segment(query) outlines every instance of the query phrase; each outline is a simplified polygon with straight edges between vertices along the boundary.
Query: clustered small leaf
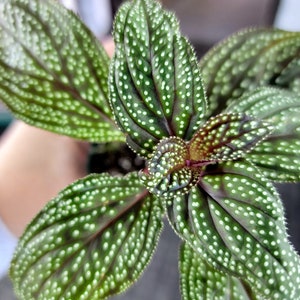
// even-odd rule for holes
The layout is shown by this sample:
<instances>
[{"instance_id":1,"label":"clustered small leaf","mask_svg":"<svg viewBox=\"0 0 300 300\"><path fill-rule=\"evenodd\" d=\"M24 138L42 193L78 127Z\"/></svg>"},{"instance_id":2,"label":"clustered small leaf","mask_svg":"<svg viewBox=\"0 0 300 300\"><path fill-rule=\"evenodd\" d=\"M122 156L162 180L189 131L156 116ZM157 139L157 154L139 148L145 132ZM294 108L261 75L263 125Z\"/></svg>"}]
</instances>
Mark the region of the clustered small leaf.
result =
<instances>
[{"instance_id":1,"label":"clustered small leaf","mask_svg":"<svg viewBox=\"0 0 300 300\"><path fill-rule=\"evenodd\" d=\"M170 197L179 194L188 192L193 185L197 184L199 173L198 169L186 167L186 163L188 159L188 146L183 140L177 137L164 138L157 146L152 156L147 165L147 169L140 173L140 177L150 192L157 195Z\"/></svg>"},{"instance_id":2,"label":"clustered small leaf","mask_svg":"<svg viewBox=\"0 0 300 300\"><path fill-rule=\"evenodd\" d=\"M182 240L179 262L181 291L183 300L211 299L216 300L300 300L300 258L289 242L286 230L282 203L272 182L300 181L300 33L271 29L251 29L235 34L212 49L199 63L191 45L181 33L175 15L165 11L156 0L133 0L125 3L118 12L114 25L115 54L108 69L109 59L102 48L76 16L51 0L3 0L0 6L0 97L16 115L29 123L49 130L92 141L105 142L126 140L129 147L146 160L144 169L123 177L106 174L90 175L73 183L48 204L28 226L20 240L12 262L10 273L18 296L23 300L89 299L100 300L121 292L137 280L149 262L157 244L162 226L162 216L166 215L171 226ZM114 117L119 130L112 122Z\"/></svg>"}]
</instances>

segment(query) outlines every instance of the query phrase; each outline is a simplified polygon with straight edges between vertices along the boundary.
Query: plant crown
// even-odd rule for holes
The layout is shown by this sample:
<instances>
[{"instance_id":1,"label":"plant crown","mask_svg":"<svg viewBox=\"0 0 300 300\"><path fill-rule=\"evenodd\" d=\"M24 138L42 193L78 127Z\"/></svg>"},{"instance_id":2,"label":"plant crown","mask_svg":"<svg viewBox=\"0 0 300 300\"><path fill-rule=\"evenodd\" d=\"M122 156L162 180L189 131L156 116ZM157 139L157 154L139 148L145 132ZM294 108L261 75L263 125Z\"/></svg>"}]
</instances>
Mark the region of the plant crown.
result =
<instances>
[{"instance_id":1,"label":"plant crown","mask_svg":"<svg viewBox=\"0 0 300 300\"><path fill-rule=\"evenodd\" d=\"M297 182L300 178L300 33L271 29L249 29L235 34L213 48L199 62L189 41L181 34L178 22L173 13L166 12L156 0L134 0L126 3L120 8L114 23L115 53L111 61L100 44L74 14L52 0L2 0L0 6L0 97L17 117L28 123L54 132L97 143L124 142L139 156L145 158L145 169L122 176L113 176L109 174L92 174L69 185L40 212L28 226L20 240L12 261L10 272L17 295L23 300L40 299L103 299L123 291L139 278L152 257L163 226L162 216L167 217L172 227L182 240L179 261L181 293L184 300L209 299L249 299L300 300L300 258L288 241L282 204L272 182Z\"/></svg>"}]
</instances>

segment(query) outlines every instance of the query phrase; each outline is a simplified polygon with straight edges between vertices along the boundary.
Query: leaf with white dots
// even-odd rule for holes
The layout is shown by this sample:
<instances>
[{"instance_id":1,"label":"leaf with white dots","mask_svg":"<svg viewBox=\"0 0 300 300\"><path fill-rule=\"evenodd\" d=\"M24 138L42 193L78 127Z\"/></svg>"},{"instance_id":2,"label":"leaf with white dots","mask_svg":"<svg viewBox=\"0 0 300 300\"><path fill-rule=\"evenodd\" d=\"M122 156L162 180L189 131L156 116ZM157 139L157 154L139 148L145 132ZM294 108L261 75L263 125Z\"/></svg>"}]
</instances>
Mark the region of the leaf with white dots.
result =
<instances>
[{"instance_id":1,"label":"leaf with white dots","mask_svg":"<svg viewBox=\"0 0 300 300\"><path fill-rule=\"evenodd\" d=\"M243 280L220 271L209 265L206 261L202 259L196 251L186 243L183 243L181 247L179 260L180 278L180 282L182 298L184 300L202 300L206 299L213 300L258 300L262 298L256 296L254 293L248 283Z\"/></svg>"},{"instance_id":2,"label":"leaf with white dots","mask_svg":"<svg viewBox=\"0 0 300 300\"><path fill-rule=\"evenodd\" d=\"M0 98L17 117L32 125L51 131L80 139L98 142L124 141L124 136L116 127L112 120L112 114L108 100L108 88L109 58L100 44L92 34L82 23L77 16L54 1L48 0L43 1L35 0L2 0L0 6Z\"/></svg>"},{"instance_id":3,"label":"leaf with white dots","mask_svg":"<svg viewBox=\"0 0 300 300\"><path fill-rule=\"evenodd\" d=\"M259 86L276 86L300 92L300 32L291 32L271 28L267 29L249 29L235 34L219 44L206 54L200 62L200 66L203 74L203 78L206 85L208 104L207 117L220 113L226 106L229 99L238 98L245 92Z\"/></svg>"},{"instance_id":4,"label":"leaf with white dots","mask_svg":"<svg viewBox=\"0 0 300 300\"><path fill-rule=\"evenodd\" d=\"M246 112L259 119L269 122L274 128L273 132L261 143L250 152L247 156L253 162L262 170L267 177L274 181L284 182L287 181L300 181L300 175L300 98L299 94L281 89L277 88L264 88L262 87L247 94L233 102L227 109L228 112Z\"/></svg>"},{"instance_id":5,"label":"leaf with white dots","mask_svg":"<svg viewBox=\"0 0 300 300\"><path fill-rule=\"evenodd\" d=\"M300 294L299 288L300 284L300 260L287 239L282 206L281 202L274 188L260 173L253 165L246 161L236 161L208 166L203 172L198 185L191 189L190 193L167 200L165 202L169 219L176 232L194 248L202 258L215 268L246 281L250 284L253 290L267 299L296 299Z\"/></svg>"},{"instance_id":6,"label":"leaf with white dots","mask_svg":"<svg viewBox=\"0 0 300 300\"><path fill-rule=\"evenodd\" d=\"M200 125L206 108L206 102L197 60L194 51L188 41L180 34L177 21L173 14L164 11L157 1L136 0L124 5L117 15L114 27L114 37L116 45L116 49L111 68L110 79L110 87L111 103L114 110L116 120L120 128L126 135L129 146L142 156L147 156L152 152L154 147L163 137L176 136L189 140Z\"/></svg>"},{"instance_id":7,"label":"leaf with white dots","mask_svg":"<svg viewBox=\"0 0 300 300\"><path fill-rule=\"evenodd\" d=\"M158 240L162 227L160 203L143 188L135 172L125 177L113 177L107 174L91 175L74 183L61 192L58 196L48 204L30 224L21 238L13 258L10 273L18 296L24 300L70 299L93 300L105 299L111 295L121 292L134 282L140 275L149 262Z\"/></svg>"},{"instance_id":8,"label":"leaf with white dots","mask_svg":"<svg viewBox=\"0 0 300 300\"><path fill-rule=\"evenodd\" d=\"M234 160L242 157L253 148L267 136L271 133L272 128L269 123L257 120L242 113L226 113L210 118L207 122L193 137L189 144L189 150L191 163L210 162L208 161L216 162Z\"/></svg>"},{"instance_id":9,"label":"leaf with white dots","mask_svg":"<svg viewBox=\"0 0 300 300\"><path fill-rule=\"evenodd\" d=\"M162 140L155 148L155 150L147 163L146 170L140 174L140 178L150 192L158 196L171 197L177 194L183 194L189 191L191 187L197 183L199 170L185 167L188 154L188 150L187 143L178 137L170 137Z\"/></svg>"}]
</instances>

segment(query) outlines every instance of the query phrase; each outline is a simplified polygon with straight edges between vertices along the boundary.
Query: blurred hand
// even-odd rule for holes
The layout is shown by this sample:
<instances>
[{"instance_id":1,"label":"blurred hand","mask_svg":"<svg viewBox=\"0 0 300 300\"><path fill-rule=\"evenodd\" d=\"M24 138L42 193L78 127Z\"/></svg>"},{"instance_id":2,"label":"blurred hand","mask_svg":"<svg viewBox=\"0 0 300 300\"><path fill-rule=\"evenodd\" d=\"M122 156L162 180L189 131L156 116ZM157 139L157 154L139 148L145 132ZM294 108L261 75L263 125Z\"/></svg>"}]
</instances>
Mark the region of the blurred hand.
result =
<instances>
[{"instance_id":1,"label":"blurred hand","mask_svg":"<svg viewBox=\"0 0 300 300\"><path fill-rule=\"evenodd\" d=\"M70 183L86 174L85 168L87 158L88 144L83 142L79 142L67 137L62 136L29 126L17 120L5 133L1 139L0 146L0 214L1 218L11 231L13 233L18 236L22 233L26 225L41 208L63 188Z\"/></svg>"}]
</instances>

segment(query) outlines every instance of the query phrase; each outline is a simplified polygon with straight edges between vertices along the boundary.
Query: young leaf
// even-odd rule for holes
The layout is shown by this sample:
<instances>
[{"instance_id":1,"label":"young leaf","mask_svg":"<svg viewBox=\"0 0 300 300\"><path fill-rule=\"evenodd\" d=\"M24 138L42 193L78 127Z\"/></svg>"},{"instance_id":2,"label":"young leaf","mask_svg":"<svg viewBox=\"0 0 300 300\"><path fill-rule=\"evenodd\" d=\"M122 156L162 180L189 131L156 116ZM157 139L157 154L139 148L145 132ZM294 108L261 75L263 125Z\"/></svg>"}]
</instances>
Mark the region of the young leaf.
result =
<instances>
[{"instance_id":1,"label":"young leaf","mask_svg":"<svg viewBox=\"0 0 300 300\"><path fill-rule=\"evenodd\" d=\"M177 137L171 137L169 138L164 138L155 148L155 150L152 155L150 161L149 159L147 165L149 174L154 174L159 173L163 176L167 176L172 170L181 168L185 166L187 157L189 156L187 143L181 139Z\"/></svg>"},{"instance_id":2,"label":"young leaf","mask_svg":"<svg viewBox=\"0 0 300 300\"><path fill-rule=\"evenodd\" d=\"M151 158L148 162L146 170L139 175L141 179L150 192L158 196L172 197L176 194L183 194L188 192L192 186L193 186L197 183L199 175L199 171L195 169L185 167L188 156L188 150L187 143L178 137L172 137L164 139L156 146Z\"/></svg>"},{"instance_id":3,"label":"young leaf","mask_svg":"<svg viewBox=\"0 0 300 300\"><path fill-rule=\"evenodd\" d=\"M190 162L196 162L207 161L218 162L231 160L235 160L242 157L259 143L264 138L271 132L271 126L266 122L259 121L242 113L229 113L225 114L221 114L209 119L205 125L195 134L189 144Z\"/></svg>"},{"instance_id":4,"label":"young leaf","mask_svg":"<svg viewBox=\"0 0 300 300\"><path fill-rule=\"evenodd\" d=\"M288 242L284 221L282 205L274 188L259 172L254 166L246 161L235 161L214 165L210 165L203 171L201 179L196 187L192 188L189 194L165 201L169 219L176 232L185 240L210 264L214 267L248 282L256 293L267 299L297 299L300 294L299 288L300 278L300 259Z\"/></svg>"},{"instance_id":5,"label":"young leaf","mask_svg":"<svg viewBox=\"0 0 300 300\"><path fill-rule=\"evenodd\" d=\"M83 25L77 16L54 1L48 0L43 1L35 0L2 0L0 7L0 98L17 117L32 125L51 131L77 138L97 142L124 141L124 136L115 126L111 119L112 115L108 101L108 88L107 83L109 64L109 58L100 44L93 36L91 32Z\"/></svg>"},{"instance_id":6,"label":"young leaf","mask_svg":"<svg viewBox=\"0 0 300 300\"><path fill-rule=\"evenodd\" d=\"M257 300L261 299L255 296L248 283L243 280L222 272L210 266L206 261L201 258L197 252L192 249L187 243L183 243L181 247L179 261L181 293L184 300L198 300L202 299L225 300Z\"/></svg>"},{"instance_id":7,"label":"young leaf","mask_svg":"<svg viewBox=\"0 0 300 300\"><path fill-rule=\"evenodd\" d=\"M241 112L245 111L256 118L266 121L271 124L274 128L273 132L261 143L250 152L246 156L264 172L265 176L274 181L284 182L289 181L300 181L300 121L299 117L300 113L300 98L299 94L277 88L266 88L263 87L246 94L232 103L226 110L229 112Z\"/></svg>"},{"instance_id":8,"label":"young leaf","mask_svg":"<svg viewBox=\"0 0 300 300\"><path fill-rule=\"evenodd\" d=\"M160 203L142 187L135 172L125 177L112 177L107 174L91 175L74 183L61 192L58 197L51 201L30 224L21 238L13 258L10 273L14 281L16 291L20 299L28 300L35 299L43 300L54 299L64 300L71 299L105 299L109 296L124 290L138 278L148 263L156 246L162 226Z\"/></svg>"},{"instance_id":9,"label":"young leaf","mask_svg":"<svg viewBox=\"0 0 300 300\"><path fill-rule=\"evenodd\" d=\"M252 29L237 33L222 42L206 54L200 62L200 66L203 73L203 77L207 90L208 104L207 117L220 113L226 106L229 99L240 97L244 92L263 85L277 86L293 90L300 92L300 32L289 32L277 29Z\"/></svg>"},{"instance_id":10,"label":"young leaf","mask_svg":"<svg viewBox=\"0 0 300 300\"><path fill-rule=\"evenodd\" d=\"M158 196L172 197L176 195L187 193L198 181L203 168L207 165L223 161L234 160L244 156L248 152L259 142L268 135L271 129L269 125L265 122L259 121L240 113L232 113L228 114L222 114L210 119L193 137L189 143L177 137L164 138L155 148L153 153L147 164L147 169L141 175L142 180L150 192Z\"/></svg>"},{"instance_id":11,"label":"young leaf","mask_svg":"<svg viewBox=\"0 0 300 300\"><path fill-rule=\"evenodd\" d=\"M196 57L191 46L185 38L181 36L178 27L178 23L173 14L164 11L156 1L136 0L122 7L117 16L114 28L114 37L116 45L116 49L110 72L110 83L111 103L115 113L116 120L122 131L126 133L129 146L142 156L147 156L153 152L153 148L163 137L176 136L188 141L202 122L206 104L200 73Z\"/></svg>"}]
</instances>

